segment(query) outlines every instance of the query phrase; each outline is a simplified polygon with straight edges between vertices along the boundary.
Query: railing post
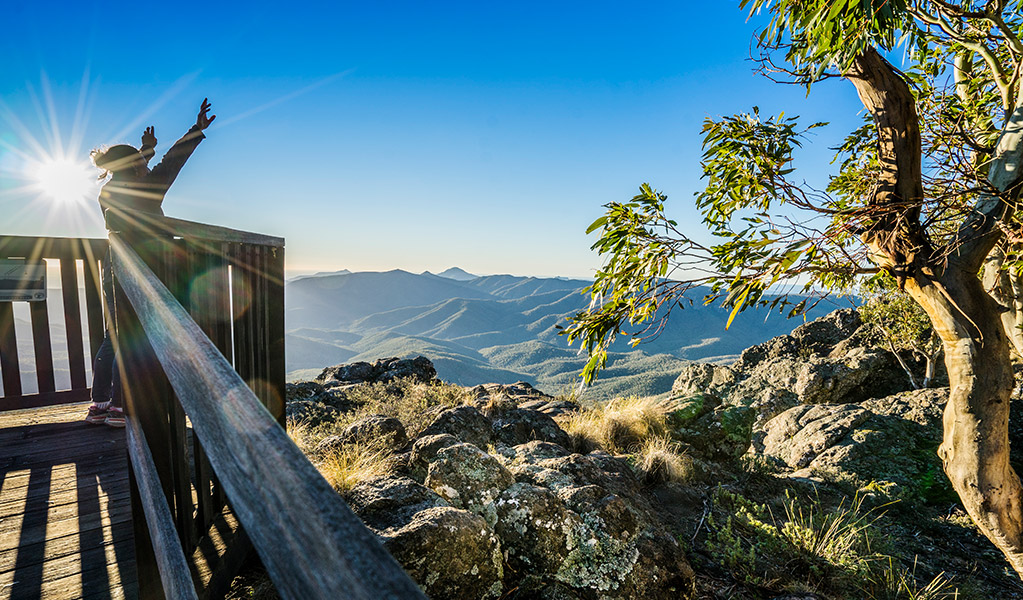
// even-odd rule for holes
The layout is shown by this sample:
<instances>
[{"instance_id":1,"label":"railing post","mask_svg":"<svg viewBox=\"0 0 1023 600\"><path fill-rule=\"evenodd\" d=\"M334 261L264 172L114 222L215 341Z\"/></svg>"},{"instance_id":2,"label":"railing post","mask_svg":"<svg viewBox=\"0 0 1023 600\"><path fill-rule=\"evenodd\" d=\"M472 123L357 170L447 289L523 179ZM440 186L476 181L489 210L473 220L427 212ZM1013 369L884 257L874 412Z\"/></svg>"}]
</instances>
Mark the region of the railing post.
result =
<instances>
[{"instance_id":1,"label":"railing post","mask_svg":"<svg viewBox=\"0 0 1023 600\"><path fill-rule=\"evenodd\" d=\"M284 293L284 247L271 247L270 258L267 262L268 293L267 306L269 321L269 341L267 350L269 354L269 378L274 404L268 408L282 426L286 425L285 403L286 399L285 322Z\"/></svg>"},{"instance_id":2,"label":"railing post","mask_svg":"<svg viewBox=\"0 0 1023 600\"><path fill-rule=\"evenodd\" d=\"M186 435L185 416L136 316L115 279L115 318L117 325L117 356L121 357L121 387L127 414L136 416L148 443L167 504L171 509L182 546L192 552L200 536L196 530ZM168 287L179 298L187 295L189 277L173 238L140 232L112 234L119 236ZM141 505L133 502L133 512L143 515ZM144 554L151 554L153 549L149 547L139 550ZM150 545L147 531L145 545Z\"/></svg>"},{"instance_id":3,"label":"railing post","mask_svg":"<svg viewBox=\"0 0 1023 600\"><path fill-rule=\"evenodd\" d=\"M115 327L113 338L116 361L115 368L119 371L120 395L124 409L130 415L136 415L148 439L151 430L156 437L163 428L156 426L160 420L157 410L160 392L154 384L156 377L140 377L141 373L149 374L160 370L137 316L131 306L119 281L114 277L114 313L112 317ZM161 600L165 598L155 552L145 517L136 475L129 459L128 464L132 508L137 578L140 598L144 600ZM151 450L165 495L168 499L165 475L169 466L158 458L161 454ZM129 244L131 237L123 234L110 233L111 237L119 236Z\"/></svg>"}]
</instances>

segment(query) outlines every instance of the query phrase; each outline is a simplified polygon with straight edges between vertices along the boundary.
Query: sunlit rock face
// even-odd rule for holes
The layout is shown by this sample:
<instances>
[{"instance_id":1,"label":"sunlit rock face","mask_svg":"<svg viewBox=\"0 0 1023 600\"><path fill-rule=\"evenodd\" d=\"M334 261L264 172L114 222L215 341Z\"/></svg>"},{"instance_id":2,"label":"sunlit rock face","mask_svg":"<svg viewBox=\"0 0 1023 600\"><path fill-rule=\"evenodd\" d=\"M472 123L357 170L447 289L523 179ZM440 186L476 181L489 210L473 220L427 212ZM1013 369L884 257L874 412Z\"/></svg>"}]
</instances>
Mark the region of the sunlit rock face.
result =
<instances>
[{"instance_id":1,"label":"sunlit rock face","mask_svg":"<svg viewBox=\"0 0 1023 600\"><path fill-rule=\"evenodd\" d=\"M763 440L767 423L779 415L800 406L820 404L849 404L886 396L910 389L911 383L890 352L867 345L864 327L855 309L842 309L798 327L789 335L780 336L749 348L730 366L695 363L684 368L675 382L665 405L671 414L678 436L691 444L696 452L710 458L736 457L745 453L751 439L755 444Z\"/></svg>"}]
</instances>

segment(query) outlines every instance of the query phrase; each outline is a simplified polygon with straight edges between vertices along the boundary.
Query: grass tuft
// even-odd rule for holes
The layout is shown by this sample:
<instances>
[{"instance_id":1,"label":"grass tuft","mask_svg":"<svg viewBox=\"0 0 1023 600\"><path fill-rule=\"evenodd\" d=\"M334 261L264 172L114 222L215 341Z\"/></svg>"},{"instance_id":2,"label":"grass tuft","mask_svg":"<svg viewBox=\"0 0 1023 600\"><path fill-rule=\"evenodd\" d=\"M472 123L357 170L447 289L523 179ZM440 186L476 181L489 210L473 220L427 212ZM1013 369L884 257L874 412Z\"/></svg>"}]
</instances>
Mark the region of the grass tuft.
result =
<instances>
[{"instance_id":1,"label":"grass tuft","mask_svg":"<svg viewBox=\"0 0 1023 600\"><path fill-rule=\"evenodd\" d=\"M681 450L681 446L668 438L657 436L646 440L637 456L637 468L643 481L650 484L665 482L685 482L691 477L693 470L693 460Z\"/></svg>"},{"instance_id":2,"label":"grass tuft","mask_svg":"<svg viewBox=\"0 0 1023 600\"><path fill-rule=\"evenodd\" d=\"M580 452L588 452L596 448L601 448L613 454L638 453L649 438L664 436L667 432L666 414L655 398L626 397L616 399L601 405L583 410L570 416L562 425L571 438L573 449Z\"/></svg>"},{"instance_id":3,"label":"grass tuft","mask_svg":"<svg viewBox=\"0 0 1023 600\"><path fill-rule=\"evenodd\" d=\"M387 448L380 445L362 444L352 443L327 453L316 466L320 472L333 488L342 494L348 492L359 483L388 474L392 470L391 451Z\"/></svg>"}]
</instances>

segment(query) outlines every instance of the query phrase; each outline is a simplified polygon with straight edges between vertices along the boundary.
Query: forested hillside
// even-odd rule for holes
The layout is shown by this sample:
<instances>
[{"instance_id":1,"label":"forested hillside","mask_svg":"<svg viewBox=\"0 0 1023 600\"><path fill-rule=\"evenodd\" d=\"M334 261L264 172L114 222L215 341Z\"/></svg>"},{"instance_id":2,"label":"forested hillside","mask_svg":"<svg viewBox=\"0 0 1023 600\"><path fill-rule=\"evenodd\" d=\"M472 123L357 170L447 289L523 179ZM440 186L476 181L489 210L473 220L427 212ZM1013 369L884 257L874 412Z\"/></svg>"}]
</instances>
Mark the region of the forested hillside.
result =
<instances>
[{"instance_id":1,"label":"forested hillside","mask_svg":"<svg viewBox=\"0 0 1023 600\"><path fill-rule=\"evenodd\" d=\"M559 336L557 326L588 305L588 297L580 293L589 282L575 279L522 277L509 275L474 276L454 267L440 275L400 271L323 274L291 280L286 287L287 327L287 365L290 379L314 377L323 367L345 362L421 354L432 359L441 379L462 385L526 380L552 392L572 390L585 360ZM682 367L690 361L728 361L747 347L790 330L801 323L764 311L743 313L726 331L727 311L711 306L694 305L680 308L659 336L633 350L623 341L615 346L606 372L589 393L596 397L618 394L658 394L666 392ZM811 314L811 318L835 307L830 305Z\"/></svg>"}]
</instances>

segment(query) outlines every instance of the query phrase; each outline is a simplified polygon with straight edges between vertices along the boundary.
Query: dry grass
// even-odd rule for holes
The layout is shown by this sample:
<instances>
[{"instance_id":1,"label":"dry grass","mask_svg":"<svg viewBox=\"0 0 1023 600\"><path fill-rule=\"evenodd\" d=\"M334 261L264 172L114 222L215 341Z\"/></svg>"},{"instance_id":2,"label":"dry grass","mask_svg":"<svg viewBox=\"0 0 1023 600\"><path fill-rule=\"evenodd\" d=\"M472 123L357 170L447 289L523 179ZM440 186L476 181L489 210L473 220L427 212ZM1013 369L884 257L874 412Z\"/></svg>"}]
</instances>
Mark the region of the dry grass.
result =
<instances>
[{"instance_id":1,"label":"dry grass","mask_svg":"<svg viewBox=\"0 0 1023 600\"><path fill-rule=\"evenodd\" d=\"M362 385L350 389L345 392L348 398L360 407L344 416L337 423L341 427L372 414L380 414L396 418L403 423L410 438L415 437L432 422L440 410L465 404L473 398L468 389L452 384L437 382L426 384L404 379L400 379L391 382Z\"/></svg>"},{"instance_id":2,"label":"dry grass","mask_svg":"<svg viewBox=\"0 0 1023 600\"><path fill-rule=\"evenodd\" d=\"M629 397L616 399L602 405L580 411L561 423L566 432L570 435L574 449L581 452L587 452L595 448L601 448L613 454L638 453L649 438L665 436L667 431L666 416L656 399L648 398Z\"/></svg>"},{"instance_id":3,"label":"dry grass","mask_svg":"<svg viewBox=\"0 0 1023 600\"><path fill-rule=\"evenodd\" d=\"M515 401L508 397L500 394L496 394L489 397L487 401L480 409L482 413L489 418L493 418L516 408L518 405Z\"/></svg>"},{"instance_id":4,"label":"dry grass","mask_svg":"<svg viewBox=\"0 0 1023 600\"><path fill-rule=\"evenodd\" d=\"M681 446L666 437L657 436L646 440L636 458L636 465L642 479L648 483L675 482L685 482L691 477L693 470L693 460L681 450Z\"/></svg>"},{"instance_id":5,"label":"dry grass","mask_svg":"<svg viewBox=\"0 0 1023 600\"><path fill-rule=\"evenodd\" d=\"M312 456L317 443L324 437L324 431L320 428L315 429L306 422L289 419L286 428L288 436L303 453L307 456Z\"/></svg>"},{"instance_id":6,"label":"dry grass","mask_svg":"<svg viewBox=\"0 0 1023 600\"><path fill-rule=\"evenodd\" d=\"M316 466L325 479L340 493L344 494L352 489L356 485L364 481L385 475L391 471L391 460L392 452L388 449L379 445L355 444L348 444L338 449L327 453Z\"/></svg>"}]
</instances>

